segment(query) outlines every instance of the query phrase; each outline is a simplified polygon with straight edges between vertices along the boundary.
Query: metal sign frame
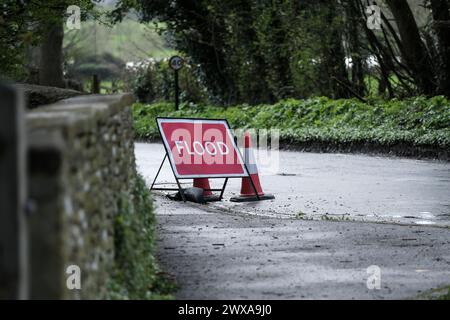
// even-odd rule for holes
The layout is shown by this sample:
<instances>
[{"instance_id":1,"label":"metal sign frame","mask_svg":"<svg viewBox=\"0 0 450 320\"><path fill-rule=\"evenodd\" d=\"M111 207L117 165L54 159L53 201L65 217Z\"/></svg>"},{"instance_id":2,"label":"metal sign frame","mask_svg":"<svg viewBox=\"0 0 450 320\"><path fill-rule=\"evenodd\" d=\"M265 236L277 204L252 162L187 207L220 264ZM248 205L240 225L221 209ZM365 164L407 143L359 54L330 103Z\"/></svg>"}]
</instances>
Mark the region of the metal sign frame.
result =
<instances>
[{"instance_id":1,"label":"metal sign frame","mask_svg":"<svg viewBox=\"0 0 450 320\"><path fill-rule=\"evenodd\" d=\"M224 183L221 189L205 189L205 191L220 191L220 195L219 199L222 200L223 196L229 178L249 178L257 199L260 200L260 197L257 191L256 187L250 174L248 168L240 151L236 143L235 139L236 138L232 136L233 145L239 158L243 164L244 173L241 175L226 175L218 177L217 176L203 175L196 177L191 176L189 177L181 177L177 176L174 165L170 156L169 150L167 150L168 147L165 142L159 124L158 119L180 120L209 121L222 121L226 124L228 132L232 133L231 132L231 128L227 119L217 119L195 118L187 118L165 117L156 117L155 119L157 123L158 130L164 146L165 154L160 166L154 179L153 180L150 190L163 191L179 191L183 201L186 202L186 197L185 197L183 188L181 187L180 180L199 178L217 179L224 178ZM178 188L161 188L155 187L155 184L166 159L170 160L169 161L170 167L174 176Z\"/></svg>"}]
</instances>

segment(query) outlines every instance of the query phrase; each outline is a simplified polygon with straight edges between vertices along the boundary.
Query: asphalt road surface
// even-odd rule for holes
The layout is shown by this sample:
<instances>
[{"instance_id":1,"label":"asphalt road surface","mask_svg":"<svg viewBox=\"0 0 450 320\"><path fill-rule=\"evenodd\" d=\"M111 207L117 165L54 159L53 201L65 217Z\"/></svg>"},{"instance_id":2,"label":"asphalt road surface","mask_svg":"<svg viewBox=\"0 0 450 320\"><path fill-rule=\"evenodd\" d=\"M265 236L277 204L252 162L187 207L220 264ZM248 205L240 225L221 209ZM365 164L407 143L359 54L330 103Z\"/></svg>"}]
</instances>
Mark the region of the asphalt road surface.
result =
<instances>
[{"instance_id":1,"label":"asphalt road surface","mask_svg":"<svg viewBox=\"0 0 450 320\"><path fill-rule=\"evenodd\" d=\"M227 187L223 202L215 205L224 209L274 217L293 217L300 216L306 219L331 219L376 221L426 225L450 226L450 163L446 162L416 160L359 155L288 152L280 151L278 160L274 157L275 168L260 165L262 186L264 191L276 195L276 200L243 204L228 202L229 198L240 193L240 179L231 179ZM160 144L145 144L137 143L136 148L137 162L141 172L150 183L153 179L164 155L164 147ZM174 182L173 175L167 161L157 182ZM220 187L223 179L210 180L213 187Z\"/></svg>"},{"instance_id":2,"label":"asphalt road surface","mask_svg":"<svg viewBox=\"0 0 450 320\"><path fill-rule=\"evenodd\" d=\"M227 199L239 192L240 180L235 178L228 186L224 202L205 205L174 202L155 192L159 233L158 256L161 266L174 276L180 287L176 295L180 299L349 299L357 298L370 299L416 298L433 289L450 285L450 164L442 162L353 155L280 152L278 168L269 168L267 175L261 176L263 188L276 196L275 200L241 204L231 203ZM162 145L137 143L136 156L139 170L150 185L164 154ZM368 280L379 279L371 268L373 264L380 272L380 290L367 285ZM173 182L172 173L167 163L158 182Z\"/></svg>"}]
</instances>

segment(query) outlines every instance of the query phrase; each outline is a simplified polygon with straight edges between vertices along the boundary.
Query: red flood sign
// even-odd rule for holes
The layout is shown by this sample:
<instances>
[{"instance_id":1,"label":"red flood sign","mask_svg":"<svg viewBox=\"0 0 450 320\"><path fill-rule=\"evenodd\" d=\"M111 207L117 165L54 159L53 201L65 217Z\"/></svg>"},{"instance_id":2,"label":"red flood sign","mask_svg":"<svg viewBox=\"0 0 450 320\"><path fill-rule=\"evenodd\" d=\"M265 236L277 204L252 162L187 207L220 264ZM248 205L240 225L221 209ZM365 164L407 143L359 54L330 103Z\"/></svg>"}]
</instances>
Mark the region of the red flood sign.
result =
<instances>
[{"instance_id":1,"label":"red flood sign","mask_svg":"<svg viewBox=\"0 0 450 320\"><path fill-rule=\"evenodd\" d=\"M243 177L248 175L246 171L243 159L236 145L230 128L226 120L195 119L173 118L157 118L158 127L174 173L177 178L214 178Z\"/></svg>"}]
</instances>

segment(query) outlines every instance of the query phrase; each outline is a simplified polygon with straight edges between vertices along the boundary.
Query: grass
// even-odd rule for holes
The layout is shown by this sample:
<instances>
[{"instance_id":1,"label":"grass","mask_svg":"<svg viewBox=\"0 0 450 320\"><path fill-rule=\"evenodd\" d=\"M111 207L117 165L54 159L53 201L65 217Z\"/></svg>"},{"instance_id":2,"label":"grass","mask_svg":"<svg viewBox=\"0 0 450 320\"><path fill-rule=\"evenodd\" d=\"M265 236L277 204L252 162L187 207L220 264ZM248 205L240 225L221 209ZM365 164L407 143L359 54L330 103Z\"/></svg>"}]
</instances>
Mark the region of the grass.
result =
<instances>
[{"instance_id":1,"label":"grass","mask_svg":"<svg viewBox=\"0 0 450 320\"><path fill-rule=\"evenodd\" d=\"M296 100L292 99L281 101L273 105L264 105L254 106L242 105L230 107L204 106L184 104L179 111L174 111L173 104L169 103L157 103L149 105L135 104L133 110L135 121L135 132L138 139L146 140L157 139L159 135L155 120L156 116L211 118L226 118L230 123L232 128L279 129L281 141L286 144L295 145L314 143L325 145L354 145L361 144L391 147L400 144L415 147L431 147L446 150L450 150L450 101L444 97L439 96L431 98L419 97L402 100L395 100L388 101L374 100L370 104L351 99L333 100L323 97L319 97L302 100Z\"/></svg>"},{"instance_id":2,"label":"grass","mask_svg":"<svg viewBox=\"0 0 450 320\"><path fill-rule=\"evenodd\" d=\"M152 24L145 24L130 18L126 17L123 21L112 26L99 23L91 20L81 22L81 30L65 30L64 47L76 51L100 55L106 52L120 58L125 61L140 61L150 57L159 59L163 58L170 57L175 51L167 46L163 37L158 34Z\"/></svg>"},{"instance_id":3,"label":"grass","mask_svg":"<svg viewBox=\"0 0 450 320\"><path fill-rule=\"evenodd\" d=\"M449 286L448 291L447 293L443 295L438 298L440 300L450 300L450 288Z\"/></svg>"},{"instance_id":4,"label":"grass","mask_svg":"<svg viewBox=\"0 0 450 320\"><path fill-rule=\"evenodd\" d=\"M422 300L450 300L450 286L443 286L445 287L440 287L431 289L421 293L415 297L413 297L413 299Z\"/></svg>"},{"instance_id":5,"label":"grass","mask_svg":"<svg viewBox=\"0 0 450 320\"><path fill-rule=\"evenodd\" d=\"M102 80L100 83L100 94L110 94L114 93L113 90L113 84L111 80ZM92 80L88 80L83 82L83 90L86 92L92 92ZM117 82L116 80L115 88L116 92L123 92L124 83L122 80L118 80Z\"/></svg>"},{"instance_id":6,"label":"grass","mask_svg":"<svg viewBox=\"0 0 450 320\"><path fill-rule=\"evenodd\" d=\"M155 242L155 232L156 224L151 197L143 179L139 176L131 196L125 194L119 204L120 214L115 219L115 263L113 272L108 287L108 299L173 299L172 293L176 288L174 282L160 270L154 258Z\"/></svg>"}]
</instances>

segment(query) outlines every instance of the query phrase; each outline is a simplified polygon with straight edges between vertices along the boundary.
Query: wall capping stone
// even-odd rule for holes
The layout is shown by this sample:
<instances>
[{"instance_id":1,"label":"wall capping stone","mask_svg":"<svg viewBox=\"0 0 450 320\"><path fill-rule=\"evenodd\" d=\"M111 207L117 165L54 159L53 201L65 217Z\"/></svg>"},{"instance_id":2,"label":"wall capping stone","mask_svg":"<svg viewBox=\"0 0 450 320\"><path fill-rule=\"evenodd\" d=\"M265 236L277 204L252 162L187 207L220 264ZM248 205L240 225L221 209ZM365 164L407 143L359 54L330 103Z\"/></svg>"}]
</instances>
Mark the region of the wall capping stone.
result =
<instances>
[{"instance_id":1,"label":"wall capping stone","mask_svg":"<svg viewBox=\"0 0 450 320\"><path fill-rule=\"evenodd\" d=\"M91 95L76 97L59 101L53 104L42 106L27 113L27 122L30 128L35 129L43 127L47 129L50 125L56 128L67 126L65 127L71 127L75 134L84 131L92 125L92 122L105 121L114 114L130 106L135 101L133 94L118 94L116 95Z\"/></svg>"},{"instance_id":2,"label":"wall capping stone","mask_svg":"<svg viewBox=\"0 0 450 320\"><path fill-rule=\"evenodd\" d=\"M86 93L70 89L53 87L22 83L17 83L12 86L24 93L26 106L27 109L33 109L39 107L40 105L53 103L63 99L67 99L76 96L85 95Z\"/></svg>"}]
</instances>

